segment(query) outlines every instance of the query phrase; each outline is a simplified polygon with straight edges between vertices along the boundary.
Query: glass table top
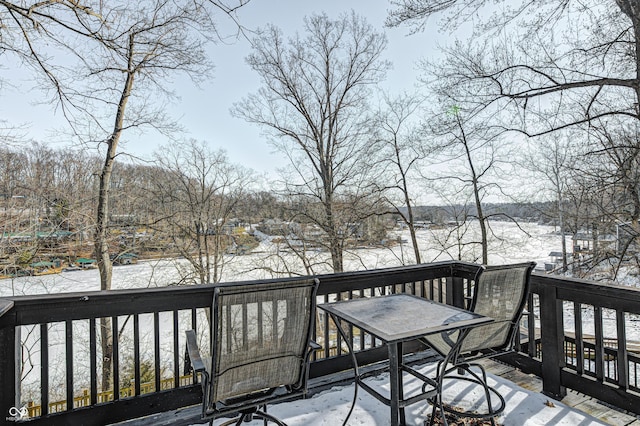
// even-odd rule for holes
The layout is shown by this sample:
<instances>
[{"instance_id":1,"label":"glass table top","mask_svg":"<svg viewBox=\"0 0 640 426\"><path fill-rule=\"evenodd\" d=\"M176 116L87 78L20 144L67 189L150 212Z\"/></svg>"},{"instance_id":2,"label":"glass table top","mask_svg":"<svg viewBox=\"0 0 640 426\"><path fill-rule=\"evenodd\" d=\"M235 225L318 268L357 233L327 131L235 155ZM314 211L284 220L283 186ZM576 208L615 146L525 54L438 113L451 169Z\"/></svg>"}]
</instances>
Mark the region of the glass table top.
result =
<instances>
[{"instance_id":1,"label":"glass table top","mask_svg":"<svg viewBox=\"0 0 640 426\"><path fill-rule=\"evenodd\" d=\"M408 294L395 294L385 296L355 299L317 305L320 309L324 310L353 325L372 334L385 342L393 342L414 339L418 337L449 330L459 329L484 323L491 322L491 318L461 309Z\"/></svg>"}]
</instances>

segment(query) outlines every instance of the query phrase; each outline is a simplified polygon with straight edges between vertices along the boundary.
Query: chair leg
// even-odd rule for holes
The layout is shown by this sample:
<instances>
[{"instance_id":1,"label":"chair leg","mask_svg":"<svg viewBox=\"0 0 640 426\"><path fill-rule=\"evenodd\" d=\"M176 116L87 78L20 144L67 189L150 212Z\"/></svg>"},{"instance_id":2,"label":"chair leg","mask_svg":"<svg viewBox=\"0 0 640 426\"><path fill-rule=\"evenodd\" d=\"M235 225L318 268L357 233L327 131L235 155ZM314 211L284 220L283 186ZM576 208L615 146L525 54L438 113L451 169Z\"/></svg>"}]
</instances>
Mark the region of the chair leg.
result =
<instances>
[{"instance_id":1,"label":"chair leg","mask_svg":"<svg viewBox=\"0 0 640 426\"><path fill-rule=\"evenodd\" d=\"M235 424L235 426L239 425L244 419L244 415L241 415L241 416L229 420L219 425L222 426L229 426L233 424ZM211 426L213 426L213 420L211 420L210 425Z\"/></svg>"},{"instance_id":2,"label":"chair leg","mask_svg":"<svg viewBox=\"0 0 640 426\"><path fill-rule=\"evenodd\" d=\"M469 364L467 369L482 385L484 389L487 402L488 406L488 411L492 414L491 418L492 425L495 425L494 418L496 415L500 415L504 410L506 403L503 397L494 389L490 387L487 382L487 378L486 371L482 365L478 364ZM500 406L494 410L492 401L491 400L491 394L493 393L498 396L500 402ZM470 368L475 366L480 370L482 374L482 379L475 375Z\"/></svg>"},{"instance_id":3,"label":"chair leg","mask_svg":"<svg viewBox=\"0 0 640 426\"><path fill-rule=\"evenodd\" d=\"M487 413L480 414L476 413L461 412L445 406L440 396L438 402L444 419L444 410L452 414L457 416L473 418L481 418L490 419L491 424L495 426L495 417L500 415L504 410L506 405L505 398L487 384L487 379L486 372L482 366L478 364L459 364L443 371L441 377L442 381L446 378L468 381L482 386L484 391L487 405ZM464 370L470 377L456 374L450 375L448 374L454 371L458 371L460 369ZM499 402L499 406L494 409L492 398L492 394L498 398ZM480 371L480 375L471 368L476 366ZM440 390L443 385L439 379ZM443 423L446 424L446 418Z\"/></svg>"},{"instance_id":4,"label":"chair leg","mask_svg":"<svg viewBox=\"0 0 640 426\"><path fill-rule=\"evenodd\" d=\"M260 411L255 412L242 414L238 417L229 420L221 424L220 426L228 426L232 425L237 426L241 426L245 422L251 422L255 418L259 419L263 419L265 425L267 425L268 421L271 421L275 423L280 426L288 426L278 419L272 416ZM213 421L212 419L209 426L213 426Z\"/></svg>"},{"instance_id":5,"label":"chair leg","mask_svg":"<svg viewBox=\"0 0 640 426\"><path fill-rule=\"evenodd\" d=\"M268 421L275 423L279 426L288 426L284 422L277 418L265 412L261 411L256 411L258 412L254 413L254 417L258 418L262 418L264 421L266 425Z\"/></svg>"}]
</instances>

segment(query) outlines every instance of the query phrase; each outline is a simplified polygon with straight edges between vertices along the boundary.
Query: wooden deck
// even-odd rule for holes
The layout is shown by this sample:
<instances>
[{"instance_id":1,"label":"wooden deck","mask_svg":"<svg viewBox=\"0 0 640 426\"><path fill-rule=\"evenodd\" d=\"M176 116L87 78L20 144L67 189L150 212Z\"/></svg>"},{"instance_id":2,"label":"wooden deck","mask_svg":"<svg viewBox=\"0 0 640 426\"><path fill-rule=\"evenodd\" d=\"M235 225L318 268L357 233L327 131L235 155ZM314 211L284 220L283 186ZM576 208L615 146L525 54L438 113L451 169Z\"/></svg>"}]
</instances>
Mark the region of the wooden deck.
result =
<instances>
[{"instance_id":1,"label":"wooden deck","mask_svg":"<svg viewBox=\"0 0 640 426\"><path fill-rule=\"evenodd\" d=\"M566 405L570 406L599 419L603 422L615 426L640 426L640 416L624 412L617 408L607 405L592 398L568 389L567 396L561 401ZM200 424L199 414L200 406L169 412L161 413L141 419L132 420L117 424L121 426L183 426L193 424ZM527 390L540 393L542 389L542 380L534 375L526 374L511 366L490 360L481 361L489 373L499 376ZM352 381L352 371L347 372L317 379L310 381L310 393L312 394L331 387L339 383L346 383ZM380 371L374 366L369 366L361 369L361 373L375 374ZM416 359L412 361L408 363L418 363L423 362L428 358L418 355L408 355ZM555 402L550 398L551 403Z\"/></svg>"},{"instance_id":2,"label":"wooden deck","mask_svg":"<svg viewBox=\"0 0 640 426\"><path fill-rule=\"evenodd\" d=\"M561 401L566 405L570 406L599 419L608 424L616 426L640 426L640 417L632 413L626 413L615 407L612 407L587 396L578 393L570 389L567 389L567 396ZM542 390L542 383L541 379L534 375L526 374L511 366L493 361L481 361L490 373L510 381L525 389L540 393Z\"/></svg>"}]
</instances>

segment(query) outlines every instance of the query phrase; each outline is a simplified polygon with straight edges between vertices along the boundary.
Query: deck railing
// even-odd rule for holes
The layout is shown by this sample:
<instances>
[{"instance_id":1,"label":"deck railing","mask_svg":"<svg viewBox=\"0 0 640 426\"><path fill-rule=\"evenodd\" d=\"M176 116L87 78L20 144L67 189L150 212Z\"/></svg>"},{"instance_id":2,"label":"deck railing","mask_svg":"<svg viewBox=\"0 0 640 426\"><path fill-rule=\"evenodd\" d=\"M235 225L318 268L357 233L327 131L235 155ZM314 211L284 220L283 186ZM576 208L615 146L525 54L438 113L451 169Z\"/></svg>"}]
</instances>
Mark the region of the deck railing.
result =
<instances>
[{"instance_id":1,"label":"deck railing","mask_svg":"<svg viewBox=\"0 0 640 426\"><path fill-rule=\"evenodd\" d=\"M628 411L640 414L640 289L604 284L578 279L572 279L533 273L529 309L535 313L535 323L530 321L529 334L538 344L530 346L529 351L502 358L512 364L543 378L543 392L558 399L566 395L567 387Z\"/></svg>"},{"instance_id":2,"label":"deck railing","mask_svg":"<svg viewBox=\"0 0 640 426\"><path fill-rule=\"evenodd\" d=\"M213 295L213 286L202 286L14 297L0 300L0 420L17 421L22 406L40 407L31 411L30 424L107 424L200 403L200 386L184 376L184 330L197 329L203 348L208 346L207 311ZM528 309L532 314L520 337L522 351L503 360L544 377L544 392L552 396L562 397L567 386L636 413L640 404L637 373L639 358L626 344L627 326L640 312L640 291L534 274ZM320 276L319 302L403 292L463 307L471 292L479 266L461 262L436 263ZM351 368L351 360L334 326L319 314L314 337L323 347L313 355L310 377L320 377ZM348 332L360 363L372 363L387 358L387 349L371 336L351 328ZM104 390L101 382L102 362L101 334L103 324L110 324L115 356L107 364L112 379ZM616 344L604 338L611 325L602 323L612 314ZM572 332L565 336L563 322L567 314L576 317ZM406 352L421 349L417 343L405 347ZM112 398L105 402L105 391Z\"/></svg>"},{"instance_id":3,"label":"deck railing","mask_svg":"<svg viewBox=\"0 0 640 426\"><path fill-rule=\"evenodd\" d=\"M4 299L6 305L12 304L0 318L0 412L9 419L25 405L40 406L39 417L29 419L31 424L105 424L196 404L201 400L200 385L180 383L184 370L185 330L193 328L197 330L206 348L209 337L206 317L213 295L213 286L201 286L127 290L16 297ZM449 262L320 276L319 302L400 292L406 292L450 303L463 299L461 292L466 278L473 278L477 270L475 265ZM323 349L315 354L310 373L313 378L348 369L350 361L332 325L320 318L314 338L323 344ZM367 363L385 359L387 350L369 336L351 330L360 362ZM106 390L101 385L103 352L100 344L103 331L118 337L113 340L113 359L108 360L107 367L112 378ZM88 404L78 407L73 400L87 392ZM154 383L152 391L146 394L140 384L150 380ZM100 395L109 391L113 399L104 403ZM133 394L112 391L133 387ZM161 385L168 380L174 382L170 390Z\"/></svg>"}]
</instances>

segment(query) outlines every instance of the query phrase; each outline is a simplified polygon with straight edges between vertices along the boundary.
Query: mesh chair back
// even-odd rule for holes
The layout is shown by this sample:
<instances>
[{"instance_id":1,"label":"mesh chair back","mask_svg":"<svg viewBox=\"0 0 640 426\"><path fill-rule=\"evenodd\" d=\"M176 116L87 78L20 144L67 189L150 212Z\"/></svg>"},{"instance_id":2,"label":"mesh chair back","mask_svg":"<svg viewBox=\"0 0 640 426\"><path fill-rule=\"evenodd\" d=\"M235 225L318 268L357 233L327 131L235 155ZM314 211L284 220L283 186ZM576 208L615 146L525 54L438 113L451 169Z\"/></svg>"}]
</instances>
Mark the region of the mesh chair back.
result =
<instances>
[{"instance_id":1,"label":"mesh chair back","mask_svg":"<svg viewBox=\"0 0 640 426\"><path fill-rule=\"evenodd\" d=\"M515 334L518 330L518 326L529 292L529 277L536 263L524 263L510 265L488 266L481 274L475 286L474 297L470 310L477 313L493 318L494 322L474 328L467 335L459 353L465 353L490 348L498 350L506 350L511 348Z\"/></svg>"},{"instance_id":2,"label":"mesh chair back","mask_svg":"<svg viewBox=\"0 0 640 426\"><path fill-rule=\"evenodd\" d=\"M210 402L221 401L283 386L298 387L302 385L306 375L305 358L313 328L317 286L317 279L266 283L221 285L215 289L212 313L212 358Z\"/></svg>"}]
</instances>

